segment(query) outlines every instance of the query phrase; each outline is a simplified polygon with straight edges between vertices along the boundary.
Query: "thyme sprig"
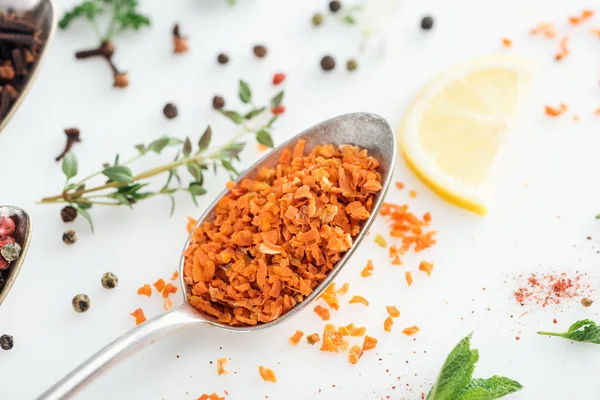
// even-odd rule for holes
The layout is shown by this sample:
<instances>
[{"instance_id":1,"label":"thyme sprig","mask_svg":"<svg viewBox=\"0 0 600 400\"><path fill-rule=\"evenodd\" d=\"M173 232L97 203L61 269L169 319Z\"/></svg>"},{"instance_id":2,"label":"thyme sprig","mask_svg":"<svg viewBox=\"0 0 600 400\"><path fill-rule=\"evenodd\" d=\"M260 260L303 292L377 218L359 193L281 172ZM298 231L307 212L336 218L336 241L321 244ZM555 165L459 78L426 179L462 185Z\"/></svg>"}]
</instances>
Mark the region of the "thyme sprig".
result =
<instances>
[{"instance_id":1,"label":"thyme sprig","mask_svg":"<svg viewBox=\"0 0 600 400\"><path fill-rule=\"evenodd\" d=\"M159 196L168 196L171 201L171 216L174 212L175 202L174 194L178 192L188 192L197 206L197 197L208 193L203 185L205 172L210 168L216 173L221 168L227 172L232 180L240 174L232 163L240 160L239 156L246 144L241 140L245 135L254 134L258 142L269 147L273 147L272 129L279 116L271 113L271 106L255 106L252 102L252 94L249 84L240 80L238 93L241 100L249 108L244 112L229 110L220 112L242 129L223 145L211 147L213 131L209 125L194 145L189 137L182 139L166 136L145 144L136 145L137 154L124 162L118 153L115 157L113 163L79 180L74 180L78 174L78 159L72 151L66 154L62 162L62 170L66 178L64 188L60 194L42 199L40 204L66 204L76 209L89 223L93 232L93 222L89 211L94 205L103 206L126 206L131 208L140 201ZM138 160L152 153L161 154L168 148L175 149L176 155L172 161L139 173L134 173L130 167ZM158 190L152 191L148 187L152 179L166 174L166 181ZM283 98L283 90L272 97L269 103L279 105ZM102 176L108 179L105 183L94 186L90 185L92 180ZM180 172L185 167L191 180L185 184Z\"/></svg>"},{"instance_id":2,"label":"thyme sprig","mask_svg":"<svg viewBox=\"0 0 600 400\"><path fill-rule=\"evenodd\" d=\"M99 41L99 46L88 50L77 51L75 55L77 59L84 59L92 57L101 57L107 61L113 73L115 87L128 87L128 74L119 70L115 65L112 59L115 49L113 42L114 37L120 33L129 30L137 31L142 27L150 25L150 19L146 16L138 12L138 0L86 0L66 12L59 23L59 27L64 30L68 28L75 20L84 19L89 22L97 36ZM105 14L108 7L110 15L110 21L102 32L98 20L101 15Z\"/></svg>"}]
</instances>

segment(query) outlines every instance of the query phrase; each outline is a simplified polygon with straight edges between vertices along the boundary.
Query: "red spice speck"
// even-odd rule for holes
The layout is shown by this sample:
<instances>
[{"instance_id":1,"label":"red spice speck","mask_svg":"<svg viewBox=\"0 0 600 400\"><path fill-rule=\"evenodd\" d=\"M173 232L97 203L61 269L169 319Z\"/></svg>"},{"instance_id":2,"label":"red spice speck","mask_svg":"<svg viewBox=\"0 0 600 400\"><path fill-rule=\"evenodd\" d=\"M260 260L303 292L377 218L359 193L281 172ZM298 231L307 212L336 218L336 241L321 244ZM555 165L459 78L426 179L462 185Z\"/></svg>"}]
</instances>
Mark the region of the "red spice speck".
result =
<instances>
[{"instance_id":1,"label":"red spice speck","mask_svg":"<svg viewBox=\"0 0 600 400\"><path fill-rule=\"evenodd\" d=\"M516 340L520 340L520 337L518 336L515 337Z\"/></svg>"},{"instance_id":2,"label":"red spice speck","mask_svg":"<svg viewBox=\"0 0 600 400\"><path fill-rule=\"evenodd\" d=\"M557 320L555 317L553 320L554 325L555 324L557 324Z\"/></svg>"},{"instance_id":3,"label":"red spice speck","mask_svg":"<svg viewBox=\"0 0 600 400\"><path fill-rule=\"evenodd\" d=\"M539 274L533 273L526 277L522 275L515 277L519 281L524 281L526 278L526 283L521 284L514 292L514 296L517 302L522 305L530 304L539 305L545 307L551 304L557 305L566 300L580 297L588 294L593 291L589 283L585 283L586 274L561 272L562 273L543 273Z\"/></svg>"}]
</instances>

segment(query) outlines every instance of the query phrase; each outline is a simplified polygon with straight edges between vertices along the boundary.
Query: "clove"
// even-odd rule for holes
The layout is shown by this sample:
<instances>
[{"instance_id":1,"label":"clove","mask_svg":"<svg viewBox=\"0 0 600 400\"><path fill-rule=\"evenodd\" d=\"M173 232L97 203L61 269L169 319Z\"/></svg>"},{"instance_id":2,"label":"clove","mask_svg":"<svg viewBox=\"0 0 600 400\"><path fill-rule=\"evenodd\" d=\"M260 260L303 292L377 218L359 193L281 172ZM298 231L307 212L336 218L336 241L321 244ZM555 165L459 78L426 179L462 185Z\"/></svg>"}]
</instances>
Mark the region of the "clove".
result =
<instances>
[{"instance_id":1,"label":"clove","mask_svg":"<svg viewBox=\"0 0 600 400\"><path fill-rule=\"evenodd\" d=\"M103 41L99 47L93 49L77 51L74 56L78 59L85 59L93 57L101 57L106 60L113 73L114 81L113 86L115 87L122 88L127 87L129 83L127 72L122 72L117 68L112 60L115 50L113 43L109 41Z\"/></svg>"},{"instance_id":2,"label":"clove","mask_svg":"<svg viewBox=\"0 0 600 400\"><path fill-rule=\"evenodd\" d=\"M189 50L188 43L188 38L181 35L180 30L179 24L175 24L173 30L173 35L174 53L178 54L187 52Z\"/></svg>"},{"instance_id":3,"label":"clove","mask_svg":"<svg viewBox=\"0 0 600 400\"><path fill-rule=\"evenodd\" d=\"M61 160L70 150L75 142L81 142L80 135L80 130L77 128L68 128L64 130L64 131L67 137L67 141L65 147L65 148L61 154L55 159L57 162Z\"/></svg>"}]
</instances>

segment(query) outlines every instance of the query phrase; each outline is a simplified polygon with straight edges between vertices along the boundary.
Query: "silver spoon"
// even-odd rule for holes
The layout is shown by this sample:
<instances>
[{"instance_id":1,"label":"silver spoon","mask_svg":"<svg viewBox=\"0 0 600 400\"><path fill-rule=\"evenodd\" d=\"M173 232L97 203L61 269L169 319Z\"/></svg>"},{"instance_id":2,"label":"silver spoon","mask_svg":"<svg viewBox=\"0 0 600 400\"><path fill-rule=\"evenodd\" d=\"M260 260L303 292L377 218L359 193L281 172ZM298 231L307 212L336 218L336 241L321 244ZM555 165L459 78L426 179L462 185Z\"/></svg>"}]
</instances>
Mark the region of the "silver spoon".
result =
<instances>
[{"instance_id":1,"label":"silver spoon","mask_svg":"<svg viewBox=\"0 0 600 400\"><path fill-rule=\"evenodd\" d=\"M0 217L10 217L15 223L15 231L12 236L21 247L21 253L18 259L11 264L8 270L8 277L3 288L0 288L0 305L4 301L12 287L23 264L29 246L31 235L31 220L27 212L17 207L11 206L0 206Z\"/></svg>"},{"instance_id":2,"label":"silver spoon","mask_svg":"<svg viewBox=\"0 0 600 400\"><path fill-rule=\"evenodd\" d=\"M300 138L306 140L305 152L321 144L352 144L368 149L370 155L375 157L380 163L379 171L382 176L383 190L376 195L371 216L364 223L360 232L354 239L353 245L338 262L328 275L304 301L295 306L292 310L272 322L249 327L234 327L220 323L210 316L204 315L187 302L187 293L191 289L184 283L184 256L181 257L179 274L184 298L183 304L179 307L147 321L116 339L75 369L59 382L40 396L37 400L55 400L71 398L87 384L122 359L142 348L177 331L194 326L212 326L235 332L250 332L265 329L281 323L295 315L319 295L333 280L352 255L372 224L390 185L396 158L396 150L395 137L388 123L376 114L356 113L337 117L321 123L299 134L272 151L248 169L238 180L255 177L262 166L272 167L277 164L281 152L286 148L292 148ZM208 218L212 218L219 199L228 193L226 189L208 208L199 219L196 226ZM190 240L189 236L183 248L186 249Z\"/></svg>"}]
</instances>

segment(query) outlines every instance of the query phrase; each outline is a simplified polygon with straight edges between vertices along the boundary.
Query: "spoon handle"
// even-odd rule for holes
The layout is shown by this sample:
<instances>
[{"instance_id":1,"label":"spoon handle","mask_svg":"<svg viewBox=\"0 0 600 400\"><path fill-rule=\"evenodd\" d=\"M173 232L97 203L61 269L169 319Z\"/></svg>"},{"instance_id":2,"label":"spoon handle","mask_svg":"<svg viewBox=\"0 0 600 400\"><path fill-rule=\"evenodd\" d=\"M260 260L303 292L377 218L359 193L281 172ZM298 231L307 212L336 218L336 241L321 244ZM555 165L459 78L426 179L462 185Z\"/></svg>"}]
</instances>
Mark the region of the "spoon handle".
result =
<instances>
[{"instance_id":1,"label":"spoon handle","mask_svg":"<svg viewBox=\"0 0 600 400\"><path fill-rule=\"evenodd\" d=\"M165 313L143 323L119 337L103 348L90 358L77 367L60 381L41 395L37 400L58 400L69 399L94 379L123 359L133 354L139 350L169 335L174 332L193 325L205 323L191 307L184 303L182 306Z\"/></svg>"}]
</instances>

